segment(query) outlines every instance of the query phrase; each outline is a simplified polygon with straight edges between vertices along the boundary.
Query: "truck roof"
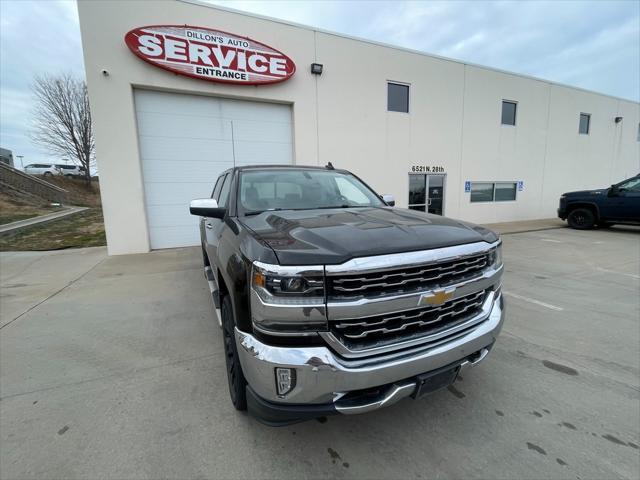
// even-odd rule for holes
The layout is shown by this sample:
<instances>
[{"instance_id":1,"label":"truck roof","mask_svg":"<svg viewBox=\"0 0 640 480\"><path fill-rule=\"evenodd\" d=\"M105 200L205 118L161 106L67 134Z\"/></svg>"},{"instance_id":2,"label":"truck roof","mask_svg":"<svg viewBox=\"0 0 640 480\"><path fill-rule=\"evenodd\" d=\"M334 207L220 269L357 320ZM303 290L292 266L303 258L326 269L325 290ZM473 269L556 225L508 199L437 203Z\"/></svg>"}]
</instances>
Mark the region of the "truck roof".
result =
<instances>
[{"instance_id":1,"label":"truck roof","mask_svg":"<svg viewBox=\"0 0 640 480\"><path fill-rule=\"evenodd\" d=\"M303 169L312 170L327 170L328 168L324 166L293 165L289 164L270 164L266 165L252 165L238 166L233 168L239 171L250 170L273 169L286 169L299 170ZM346 170L335 168L335 171L339 171L343 172Z\"/></svg>"}]
</instances>

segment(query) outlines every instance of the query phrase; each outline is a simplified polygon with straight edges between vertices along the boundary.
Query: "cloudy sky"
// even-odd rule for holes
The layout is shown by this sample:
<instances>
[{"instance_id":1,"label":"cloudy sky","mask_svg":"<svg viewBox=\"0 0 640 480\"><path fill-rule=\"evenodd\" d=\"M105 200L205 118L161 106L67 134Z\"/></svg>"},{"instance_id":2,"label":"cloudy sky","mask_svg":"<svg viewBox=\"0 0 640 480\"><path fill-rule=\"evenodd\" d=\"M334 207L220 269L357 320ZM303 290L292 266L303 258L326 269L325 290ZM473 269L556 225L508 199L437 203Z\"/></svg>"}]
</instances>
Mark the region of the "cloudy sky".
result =
<instances>
[{"instance_id":1,"label":"cloudy sky","mask_svg":"<svg viewBox=\"0 0 640 480\"><path fill-rule=\"evenodd\" d=\"M640 97L640 1L502 1L497 2L465 1L273 1L233 1L217 0L211 2L238 9L279 18L342 33L546 79L637 101ZM29 138L32 109L30 87L34 75L69 71L83 76L82 50L75 2L62 0L31 1L23 0L0 0L0 145L13 151L15 155L24 155L24 162L51 160L47 151L32 144Z\"/></svg>"}]
</instances>

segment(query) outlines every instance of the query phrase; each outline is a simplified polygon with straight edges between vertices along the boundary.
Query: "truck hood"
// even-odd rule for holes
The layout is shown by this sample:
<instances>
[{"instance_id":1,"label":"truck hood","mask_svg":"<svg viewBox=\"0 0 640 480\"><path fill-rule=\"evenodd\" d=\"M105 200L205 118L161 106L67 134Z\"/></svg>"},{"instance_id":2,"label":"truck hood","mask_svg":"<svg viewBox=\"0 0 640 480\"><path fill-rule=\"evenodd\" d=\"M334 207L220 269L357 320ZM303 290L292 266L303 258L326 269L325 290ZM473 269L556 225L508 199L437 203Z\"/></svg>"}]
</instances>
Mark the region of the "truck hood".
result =
<instances>
[{"instance_id":1,"label":"truck hood","mask_svg":"<svg viewBox=\"0 0 640 480\"><path fill-rule=\"evenodd\" d=\"M300 265L339 264L356 257L424 250L483 241L491 243L497 240L497 235L486 228L447 218L406 209L392 208L353 208L349 209L335 209L268 211L255 216L241 217L240 221L255 234L257 238L273 249L281 265Z\"/></svg>"},{"instance_id":2,"label":"truck hood","mask_svg":"<svg viewBox=\"0 0 640 480\"><path fill-rule=\"evenodd\" d=\"M609 189L595 189L593 190L588 190L568 192L567 192L562 195L569 197L581 197L593 195L605 195L607 194Z\"/></svg>"}]
</instances>

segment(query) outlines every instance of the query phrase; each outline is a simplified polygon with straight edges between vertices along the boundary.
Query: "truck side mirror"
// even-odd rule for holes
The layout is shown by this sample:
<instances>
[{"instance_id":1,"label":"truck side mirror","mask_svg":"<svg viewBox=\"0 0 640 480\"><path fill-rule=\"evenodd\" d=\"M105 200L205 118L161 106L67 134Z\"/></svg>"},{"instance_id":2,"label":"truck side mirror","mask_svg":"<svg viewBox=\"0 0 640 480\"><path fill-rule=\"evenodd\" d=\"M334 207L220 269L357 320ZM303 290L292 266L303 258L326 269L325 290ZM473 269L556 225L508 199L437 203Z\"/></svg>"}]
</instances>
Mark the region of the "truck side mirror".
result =
<instances>
[{"instance_id":1,"label":"truck side mirror","mask_svg":"<svg viewBox=\"0 0 640 480\"><path fill-rule=\"evenodd\" d=\"M617 195L618 193L618 189L616 185L611 185L611 186L608 191L607 194L609 197L613 197Z\"/></svg>"},{"instance_id":2,"label":"truck side mirror","mask_svg":"<svg viewBox=\"0 0 640 480\"><path fill-rule=\"evenodd\" d=\"M393 195L389 194L384 194L382 195L381 196L382 200L389 206L394 207L395 205L395 199Z\"/></svg>"},{"instance_id":3,"label":"truck side mirror","mask_svg":"<svg viewBox=\"0 0 640 480\"><path fill-rule=\"evenodd\" d=\"M190 214L198 216L223 219L227 209L218 207L217 201L215 199L207 198L205 199L195 199L190 202Z\"/></svg>"}]
</instances>

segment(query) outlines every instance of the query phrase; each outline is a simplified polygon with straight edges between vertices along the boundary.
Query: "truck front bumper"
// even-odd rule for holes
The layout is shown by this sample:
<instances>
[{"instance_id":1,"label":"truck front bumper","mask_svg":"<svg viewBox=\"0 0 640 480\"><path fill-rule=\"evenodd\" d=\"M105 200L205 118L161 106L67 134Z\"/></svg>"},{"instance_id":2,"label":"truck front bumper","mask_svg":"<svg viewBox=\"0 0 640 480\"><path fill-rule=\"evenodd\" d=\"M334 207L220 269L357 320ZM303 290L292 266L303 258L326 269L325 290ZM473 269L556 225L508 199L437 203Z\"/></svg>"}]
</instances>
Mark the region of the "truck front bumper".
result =
<instances>
[{"instance_id":1,"label":"truck front bumper","mask_svg":"<svg viewBox=\"0 0 640 480\"><path fill-rule=\"evenodd\" d=\"M437 345L426 345L384 356L378 356L355 360L342 358L326 346L298 347L273 346L262 343L253 336L236 329L235 334L241 365L248 384L247 388L249 409L258 419L269 424L285 424L334 413L351 414L374 410L391 404L408 396L415 396L428 376L434 383L452 381L460 368L477 363L485 357L500 332L504 319L504 302L501 294L494 301L486 320L464 333ZM284 396L279 396L276 389L275 368L289 368L295 370L295 387Z\"/></svg>"}]
</instances>

